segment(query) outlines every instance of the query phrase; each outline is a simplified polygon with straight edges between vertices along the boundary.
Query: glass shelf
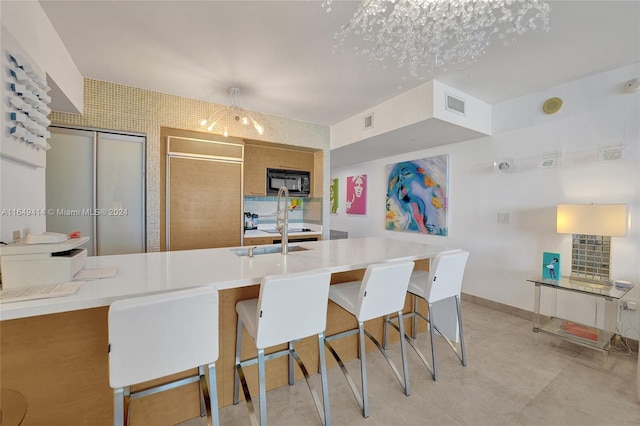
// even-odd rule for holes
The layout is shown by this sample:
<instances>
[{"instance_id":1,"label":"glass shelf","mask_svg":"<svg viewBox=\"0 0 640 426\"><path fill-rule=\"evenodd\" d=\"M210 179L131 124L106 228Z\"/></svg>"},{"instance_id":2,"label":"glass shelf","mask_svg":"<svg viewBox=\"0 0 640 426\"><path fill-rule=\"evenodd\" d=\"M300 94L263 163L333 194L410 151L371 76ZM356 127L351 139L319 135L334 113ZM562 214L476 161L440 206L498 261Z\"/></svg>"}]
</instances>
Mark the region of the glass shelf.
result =
<instances>
[{"instance_id":1,"label":"glass shelf","mask_svg":"<svg viewBox=\"0 0 640 426\"><path fill-rule=\"evenodd\" d=\"M620 299L626 295L633 287L625 288L619 288L613 285L607 285L578 280L567 277L563 277L559 280L545 279L540 278L527 280L528 282L532 282L537 286L542 286L555 288L575 292L614 299Z\"/></svg>"},{"instance_id":2,"label":"glass shelf","mask_svg":"<svg viewBox=\"0 0 640 426\"><path fill-rule=\"evenodd\" d=\"M608 346L613 333L581 324L572 322L575 326L590 330L593 329L597 332L597 338L593 340L585 337L581 337L568 331L563 330L563 324L569 322L563 319L555 317L544 323L534 327L534 332L542 332L546 334L553 335L583 346L603 351L608 350Z\"/></svg>"},{"instance_id":3,"label":"glass shelf","mask_svg":"<svg viewBox=\"0 0 640 426\"><path fill-rule=\"evenodd\" d=\"M533 332L540 332L566 340L582 346L601 351L603 355L603 367L607 368L608 356L610 341L614 334L618 300L624 297L633 287L623 288L577 280L567 277L563 277L559 280L544 279L540 278L526 280L535 284L535 300L533 320ZM558 290L573 293L593 296L605 299L605 329L597 328L556 317L554 313L548 321L541 322L540 308L541 292L542 288L554 289L554 299Z\"/></svg>"}]
</instances>

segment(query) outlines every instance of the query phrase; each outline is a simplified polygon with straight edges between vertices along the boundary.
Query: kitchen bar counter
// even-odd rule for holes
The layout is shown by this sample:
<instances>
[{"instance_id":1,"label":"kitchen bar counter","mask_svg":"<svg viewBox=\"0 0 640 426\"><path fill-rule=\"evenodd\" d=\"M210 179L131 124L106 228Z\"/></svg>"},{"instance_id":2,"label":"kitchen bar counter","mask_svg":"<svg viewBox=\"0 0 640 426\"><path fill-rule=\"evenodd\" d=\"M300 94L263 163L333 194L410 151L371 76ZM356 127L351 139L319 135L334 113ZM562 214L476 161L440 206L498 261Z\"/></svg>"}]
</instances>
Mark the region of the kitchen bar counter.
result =
<instances>
[{"instance_id":1,"label":"kitchen bar counter","mask_svg":"<svg viewBox=\"0 0 640 426\"><path fill-rule=\"evenodd\" d=\"M228 248L89 257L85 269L118 267L116 277L85 282L76 294L69 296L4 304L0 305L0 317L2 321L13 319L106 306L116 300L128 297L212 284L219 290L249 286L260 282L264 276L298 272L321 268L326 268L333 273L361 269L372 263L390 260L411 260L426 259L449 248L389 239L372 237L368 238L295 243L289 245L309 248L304 251L291 252L285 257L279 253L258 255L253 257L238 256Z\"/></svg>"},{"instance_id":2,"label":"kitchen bar counter","mask_svg":"<svg viewBox=\"0 0 640 426\"><path fill-rule=\"evenodd\" d=\"M374 237L369 238L296 243L309 250L293 252L284 257L279 253L240 257L227 248L95 257L87 258L86 268L118 267L118 274L112 278L85 282L76 294L59 298L12 303L0 305L0 324L2 335L0 359L3 387L9 387L25 395L29 407L23 425L56 424L113 425L112 391L108 381L108 340L107 317L109 303L118 299L205 285L215 286L220 292L220 356L216 364L218 373L219 405L226 406L232 402L236 316L235 302L259 296L259 284L264 276L325 268L332 272L332 283L361 279L367 265L388 260L415 260L417 268L428 269L429 258L450 248ZM199 412L197 385L193 385L133 401L131 414L133 424L172 425L197 416ZM355 327L355 319L330 302L327 315L327 333L331 334ZM287 359L270 360L267 382L268 389L285 385L287 381ZM309 338L296 343L296 348L309 367L317 363L317 339ZM357 355L357 340L353 336L339 341L337 349L346 361ZM374 335L381 337L382 321L367 321L367 327ZM255 365L246 370L252 393L257 389ZM255 350L247 337L243 357L255 356ZM407 298L407 310L411 301Z\"/></svg>"}]
</instances>

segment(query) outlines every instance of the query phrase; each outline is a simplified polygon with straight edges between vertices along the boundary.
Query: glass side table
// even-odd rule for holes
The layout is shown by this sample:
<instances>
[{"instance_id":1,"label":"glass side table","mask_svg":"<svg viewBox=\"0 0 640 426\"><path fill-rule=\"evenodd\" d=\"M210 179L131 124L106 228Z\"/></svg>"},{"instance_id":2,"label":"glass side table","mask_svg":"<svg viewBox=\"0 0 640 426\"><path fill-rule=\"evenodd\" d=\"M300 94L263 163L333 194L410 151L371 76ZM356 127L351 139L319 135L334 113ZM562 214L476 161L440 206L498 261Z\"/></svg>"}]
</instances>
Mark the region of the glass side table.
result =
<instances>
[{"instance_id":1,"label":"glass side table","mask_svg":"<svg viewBox=\"0 0 640 426\"><path fill-rule=\"evenodd\" d=\"M540 278L526 280L535 284L535 296L533 322L533 331L548 334L577 344L586 347L603 352L603 367L607 367L611 339L615 333L618 305L618 301L626 295L633 287L623 288L574 280L566 276L558 280L544 279ZM602 329L597 328L556 317L555 311L557 291L562 291L593 296L605 300L604 325ZM540 305L542 287L553 290L554 308L549 320L541 324Z\"/></svg>"}]
</instances>

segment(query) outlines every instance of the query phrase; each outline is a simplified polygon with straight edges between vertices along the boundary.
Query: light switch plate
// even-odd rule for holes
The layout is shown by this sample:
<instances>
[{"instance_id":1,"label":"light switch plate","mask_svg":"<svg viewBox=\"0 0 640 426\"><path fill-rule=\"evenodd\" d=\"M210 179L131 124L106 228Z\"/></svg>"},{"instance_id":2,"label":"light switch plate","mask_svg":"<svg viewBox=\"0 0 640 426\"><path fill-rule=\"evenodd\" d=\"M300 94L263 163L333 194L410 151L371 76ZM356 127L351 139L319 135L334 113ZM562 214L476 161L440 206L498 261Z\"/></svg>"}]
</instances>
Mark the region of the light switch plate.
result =
<instances>
[{"instance_id":1,"label":"light switch plate","mask_svg":"<svg viewBox=\"0 0 640 426\"><path fill-rule=\"evenodd\" d=\"M498 212L498 223L506 224L510 223L510 212Z\"/></svg>"}]
</instances>

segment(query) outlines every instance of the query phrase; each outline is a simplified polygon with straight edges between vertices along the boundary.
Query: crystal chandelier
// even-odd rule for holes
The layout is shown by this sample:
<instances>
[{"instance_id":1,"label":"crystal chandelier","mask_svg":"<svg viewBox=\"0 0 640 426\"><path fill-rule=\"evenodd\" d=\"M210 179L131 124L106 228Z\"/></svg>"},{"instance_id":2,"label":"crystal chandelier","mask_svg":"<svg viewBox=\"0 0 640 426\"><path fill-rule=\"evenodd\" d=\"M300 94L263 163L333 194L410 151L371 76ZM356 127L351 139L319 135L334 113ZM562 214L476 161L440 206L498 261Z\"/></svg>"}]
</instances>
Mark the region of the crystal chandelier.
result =
<instances>
[{"instance_id":1,"label":"crystal chandelier","mask_svg":"<svg viewBox=\"0 0 640 426\"><path fill-rule=\"evenodd\" d=\"M199 122L202 127L206 127L207 131L211 132L215 129L223 128L223 137L228 137L230 127L235 123L239 123L245 126L251 124L261 136L264 132L264 127L255 120L249 112L241 108L239 100L240 89L236 87L230 88L230 104L223 109L217 111Z\"/></svg>"},{"instance_id":2,"label":"crystal chandelier","mask_svg":"<svg viewBox=\"0 0 640 426\"><path fill-rule=\"evenodd\" d=\"M419 68L431 72L456 66L464 66L474 62L484 53L492 38L497 37L506 45L516 42L514 37L539 27L548 32L550 5L540 0L363 0L348 23L342 26L336 35L337 46L342 47L347 37L351 34L362 37L366 46L356 48L356 53L366 57L371 61L382 61L394 57L399 67L407 66L410 74L417 77ZM326 0L322 4L330 13L333 0Z\"/></svg>"}]
</instances>

